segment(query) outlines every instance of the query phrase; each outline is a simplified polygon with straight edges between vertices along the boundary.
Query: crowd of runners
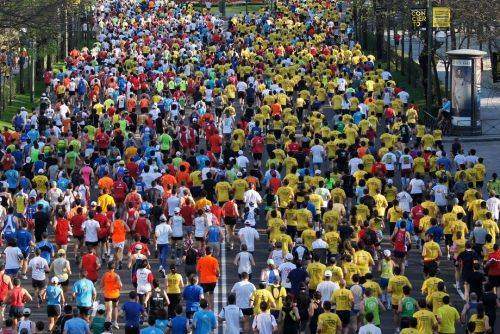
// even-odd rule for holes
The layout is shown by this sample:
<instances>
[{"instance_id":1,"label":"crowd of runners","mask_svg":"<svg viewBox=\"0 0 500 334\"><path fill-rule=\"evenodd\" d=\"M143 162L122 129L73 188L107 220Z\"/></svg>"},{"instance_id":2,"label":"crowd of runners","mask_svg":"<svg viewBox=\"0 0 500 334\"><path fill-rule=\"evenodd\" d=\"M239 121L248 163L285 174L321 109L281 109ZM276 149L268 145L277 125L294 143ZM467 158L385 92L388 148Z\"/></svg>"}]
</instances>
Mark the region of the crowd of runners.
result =
<instances>
[{"instance_id":1,"label":"crowd of runners","mask_svg":"<svg viewBox=\"0 0 500 334\"><path fill-rule=\"evenodd\" d=\"M440 130L431 131L421 124L411 96L355 41L350 1L279 1L273 13L265 9L224 20L204 9L164 0L105 0L97 3L93 18L96 41L93 47L70 51L64 70L48 70L43 77L47 88L36 111L21 108L12 120L13 129L2 128L0 139L0 215L3 259L0 269L0 317L3 322L2 333L174 333L277 333L381 333L381 315L392 311L395 331L410 334L493 332L500 289L500 252L497 244L500 182L474 150L464 152L459 140L445 151ZM240 281L228 283L221 308L213 298L221 274L221 254L228 250L228 264L237 267ZM265 241L270 251L264 268L256 265L255 255ZM422 286L416 286L404 275L411 269L426 276ZM442 281L443 262L455 270L455 284ZM31 311L46 308L46 321L30 321ZM419 268L406 268L408 253L422 259ZM466 305L451 305L450 293L462 294Z\"/></svg>"}]
</instances>

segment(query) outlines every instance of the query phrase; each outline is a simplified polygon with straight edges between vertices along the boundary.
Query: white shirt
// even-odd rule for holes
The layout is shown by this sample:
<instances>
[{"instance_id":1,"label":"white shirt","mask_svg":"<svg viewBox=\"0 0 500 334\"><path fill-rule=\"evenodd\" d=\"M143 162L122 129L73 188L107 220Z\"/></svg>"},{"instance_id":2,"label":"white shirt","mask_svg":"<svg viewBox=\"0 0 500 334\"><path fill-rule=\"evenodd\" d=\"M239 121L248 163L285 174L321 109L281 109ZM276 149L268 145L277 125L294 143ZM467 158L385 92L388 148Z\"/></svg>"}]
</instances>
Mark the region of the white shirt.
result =
<instances>
[{"instance_id":1,"label":"white shirt","mask_svg":"<svg viewBox=\"0 0 500 334\"><path fill-rule=\"evenodd\" d=\"M391 152L387 152L382 158L382 161L385 165L387 170L394 170L395 168L395 164L397 160L396 156L395 154Z\"/></svg>"},{"instance_id":2,"label":"white shirt","mask_svg":"<svg viewBox=\"0 0 500 334\"><path fill-rule=\"evenodd\" d=\"M23 256L22 251L17 247L13 247L9 246L5 248L4 253L6 257L5 264L5 269L16 269L20 268L20 261L19 259Z\"/></svg>"},{"instance_id":3,"label":"white shirt","mask_svg":"<svg viewBox=\"0 0 500 334\"><path fill-rule=\"evenodd\" d=\"M296 269L296 265L294 263L290 262L283 262L278 268L279 273L280 271L280 276L282 280L282 283L283 287L287 288L291 288L291 283L287 281L288 274L294 269Z\"/></svg>"},{"instance_id":4,"label":"white shirt","mask_svg":"<svg viewBox=\"0 0 500 334\"><path fill-rule=\"evenodd\" d=\"M407 192L403 190L396 195L396 199L398 200L399 204L399 208L404 212L410 212L411 210L412 202L413 200L410 194Z\"/></svg>"},{"instance_id":5,"label":"white shirt","mask_svg":"<svg viewBox=\"0 0 500 334\"><path fill-rule=\"evenodd\" d=\"M167 200L168 212L169 216L173 216L175 208L179 207L180 203L180 201L179 197L175 196L170 196Z\"/></svg>"},{"instance_id":6,"label":"white shirt","mask_svg":"<svg viewBox=\"0 0 500 334\"><path fill-rule=\"evenodd\" d=\"M358 157L353 157L355 158L351 158L348 163L350 172L351 176L352 175L357 171L359 170L358 165L363 163L362 159L361 159Z\"/></svg>"},{"instance_id":7,"label":"white shirt","mask_svg":"<svg viewBox=\"0 0 500 334\"><path fill-rule=\"evenodd\" d=\"M141 268L136 271L137 285L137 292L140 294L145 294L151 291L152 287L150 281L150 276L152 273L149 269L145 268Z\"/></svg>"},{"instance_id":8,"label":"white shirt","mask_svg":"<svg viewBox=\"0 0 500 334\"><path fill-rule=\"evenodd\" d=\"M99 222L93 219L89 219L83 222L82 229L84 230L85 234L85 242L97 242L98 240L98 233L100 226Z\"/></svg>"},{"instance_id":9,"label":"white shirt","mask_svg":"<svg viewBox=\"0 0 500 334\"><path fill-rule=\"evenodd\" d=\"M182 237L183 235L183 227L184 219L182 216L178 215L174 215L171 219L171 221L172 235L175 237Z\"/></svg>"},{"instance_id":10,"label":"white shirt","mask_svg":"<svg viewBox=\"0 0 500 334\"><path fill-rule=\"evenodd\" d=\"M398 93L398 96L403 103L408 103L408 100L410 96L408 92L404 91L402 91Z\"/></svg>"},{"instance_id":11,"label":"white shirt","mask_svg":"<svg viewBox=\"0 0 500 334\"><path fill-rule=\"evenodd\" d=\"M259 334L272 334L274 328L277 328L277 325L275 317L269 313L261 313L254 317L254 318L252 326L253 329L258 331Z\"/></svg>"},{"instance_id":12,"label":"white shirt","mask_svg":"<svg viewBox=\"0 0 500 334\"><path fill-rule=\"evenodd\" d=\"M169 237L171 233L172 235L172 230L171 226L165 223L160 223L162 224L157 225L155 229L156 243L161 245L170 243L169 242Z\"/></svg>"},{"instance_id":13,"label":"white shirt","mask_svg":"<svg viewBox=\"0 0 500 334\"><path fill-rule=\"evenodd\" d=\"M331 281L323 281L318 284L316 291L319 291L321 294L321 301L323 302L332 300L331 299L331 297L334 291L339 290L340 288L339 284L335 282Z\"/></svg>"},{"instance_id":14,"label":"white shirt","mask_svg":"<svg viewBox=\"0 0 500 334\"><path fill-rule=\"evenodd\" d=\"M252 283L248 281L240 281L236 283L235 283L232 289L231 288L231 293L234 293L236 297L236 305L242 309L250 308L250 298L252 294L256 289L253 283Z\"/></svg>"},{"instance_id":15,"label":"white shirt","mask_svg":"<svg viewBox=\"0 0 500 334\"><path fill-rule=\"evenodd\" d=\"M248 273L249 275L252 271L252 263L253 255L247 251L241 251L236 255L235 262L238 263L238 273L240 274L244 272Z\"/></svg>"},{"instance_id":16,"label":"white shirt","mask_svg":"<svg viewBox=\"0 0 500 334\"><path fill-rule=\"evenodd\" d=\"M235 305L228 305L223 307L219 314L219 317L225 320L225 324L224 333L229 334L239 334L241 330L240 325L240 321L243 317L243 313L239 307Z\"/></svg>"},{"instance_id":17,"label":"white shirt","mask_svg":"<svg viewBox=\"0 0 500 334\"><path fill-rule=\"evenodd\" d=\"M486 205L488 209L492 214L492 218L495 220L497 220L499 219L500 211L500 199L499 199L495 197L491 197L486 201Z\"/></svg>"},{"instance_id":18,"label":"white shirt","mask_svg":"<svg viewBox=\"0 0 500 334\"><path fill-rule=\"evenodd\" d=\"M318 249L324 249L328 248L328 245L324 240L320 239L316 239L312 244L312 248L313 250Z\"/></svg>"},{"instance_id":19,"label":"white shirt","mask_svg":"<svg viewBox=\"0 0 500 334\"><path fill-rule=\"evenodd\" d=\"M236 162L239 167L243 169L247 168L248 164L250 163L249 159L245 156L243 155L241 155L236 158Z\"/></svg>"},{"instance_id":20,"label":"white shirt","mask_svg":"<svg viewBox=\"0 0 500 334\"><path fill-rule=\"evenodd\" d=\"M465 159L468 165L472 166L473 165L477 163L478 161L478 157L475 155L469 155L465 157Z\"/></svg>"},{"instance_id":21,"label":"white shirt","mask_svg":"<svg viewBox=\"0 0 500 334\"><path fill-rule=\"evenodd\" d=\"M248 203L253 203L256 205L262 202L262 198L260 194L256 191L252 189L248 189L244 194L244 201L247 206L250 204Z\"/></svg>"},{"instance_id":22,"label":"white shirt","mask_svg":"<svg viewBox=\"0 0 500 334\"><path fill-rule=\"evenodd\" d=\"M408 169L412 169L413 159L410 155L405 154L400 157L399 162L401 165L401 169L405 170Z\"/></svg>"},{"instance_id":23,"label":"white shirt","mask_svg":"<svg viewBox=\"0 0 500 334\"><path fill-rule=\"evenodd\" d=\"M195 228L194 235L199 238L204 237L208 227L207 221L205 217L201 216L194 218L194 226Z\"/></svg>"},{"instance_id":24,"label":"white shirt","mask_svg":"<svg viewBox=\"0 0 500 334\"><path fill-rule=\"evenodd\" d=\"M367 324L360 327L358 334L382 334L381 329L373 324L369 323L371 324Z\"/></svg>"},{"instance_id":25,"label":"white shirt","mask_svg":"<svg viewBox=\"0 0 500 334\"><path fill-rule=\"evenodd\" d=\"M446 185L440 184L436 184L432 189L435 199L435 203L439 206L445 206L447 205L447 201L446 196L448 193L448 188Z\"/></svg>"},{"instance_id":26,"label":"white shirt","mask_svg":"<svg viewBox=\"0 0 500 334\"><path fill-rule=\"evenodd\" d=\"M322 163L323 161L323 157L325 153L325 150L323 146L321 145L315 145L311 147L310 151L311 151L313 163Z\"/></svg>"},{"instance_id":27,"label":"white shirt","mask_svg":"<svg viewBox=\"0 0 500 334\"><path fill-rule=\"evenodd\" d=\"M36 256L29 261L28 266L32 273L32 278L36 280L45 280L46 278L45 269L49 268L48 267L48 264L46 260L40 256Z\"/></svg>"},{"instance_id":28,"label":"white shirt","mask_svg":"<svg viewBox=\"0 0 500 334\"><path fill-rule=\"evenodd\" d=\"M466 164L466 157L462 154L457 154L454 159L454 163L455 161L456 165L459 165Z\"/></svg>"},{"instance_id":29,"label":"white shirt","mask_svg":"<svg viewBox=\"0 0 500 334\"><path fill-rule=\"evenodd\" d=\"M425 184L423 180L419 179L412 179L410 182L411 189L410 194L421 194L423 191L425 187Z\"/></svg>"},{"instance_id":30,"label":"white shirt","mask_svg":"<svg viewBox=\"0 0 500 334\"><path fill-rule=\"evenodd\" d=\"M249 252L253 252L255 249L255 240L259 240L259 234L256 229L249 226L246 226L238 231L238 236L242 243L245 243Z\"/></svg>"}]
</instances>

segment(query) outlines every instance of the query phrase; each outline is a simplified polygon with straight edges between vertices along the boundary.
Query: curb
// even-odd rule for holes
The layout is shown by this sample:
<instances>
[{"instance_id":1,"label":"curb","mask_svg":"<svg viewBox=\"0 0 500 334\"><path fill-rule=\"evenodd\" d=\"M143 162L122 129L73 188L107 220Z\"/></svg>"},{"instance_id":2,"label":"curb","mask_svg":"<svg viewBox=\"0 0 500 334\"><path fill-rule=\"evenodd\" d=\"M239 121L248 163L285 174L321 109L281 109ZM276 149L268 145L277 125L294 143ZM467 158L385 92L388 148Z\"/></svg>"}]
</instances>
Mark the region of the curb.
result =
<instances>
[{"instance_id":1,"label":"curb","mask_svg":"<svg viewBox=\"0 0 500 334\"><path fill-rule=\"evenodd\" d=\"M495 135L497 136L491 136L485 137L481 136L473 137L458 137L460 142L468 143L483 142L487 142L500 141L500 135ZM445 143L453 143L456 137L445 137L442 142Z\"/></svg>"}]
</instances>

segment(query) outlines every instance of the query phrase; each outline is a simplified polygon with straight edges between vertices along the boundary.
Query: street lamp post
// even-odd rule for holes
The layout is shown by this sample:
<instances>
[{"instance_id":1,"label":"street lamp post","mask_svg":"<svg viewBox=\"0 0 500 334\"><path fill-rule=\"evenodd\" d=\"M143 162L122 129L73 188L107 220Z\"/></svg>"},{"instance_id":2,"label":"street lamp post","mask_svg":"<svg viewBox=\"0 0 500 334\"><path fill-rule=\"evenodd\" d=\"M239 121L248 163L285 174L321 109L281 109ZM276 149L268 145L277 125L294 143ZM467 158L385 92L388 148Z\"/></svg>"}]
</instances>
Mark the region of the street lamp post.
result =
<instances>
[{"instance_id":1,"label":"street lamp post","mask_svg":"<svg viewBox=\"0 0 500 334\"><path fill-rule=\"evenodd\" d=\"M432 33L432 4L431 0L427 0L427 26L426 30L427 38L427 74L426 97L426 109L427 113L431 114L432 102L432 63L431 65L432 59L432 38L433 40Z\"/></svg>"}]
</instances>

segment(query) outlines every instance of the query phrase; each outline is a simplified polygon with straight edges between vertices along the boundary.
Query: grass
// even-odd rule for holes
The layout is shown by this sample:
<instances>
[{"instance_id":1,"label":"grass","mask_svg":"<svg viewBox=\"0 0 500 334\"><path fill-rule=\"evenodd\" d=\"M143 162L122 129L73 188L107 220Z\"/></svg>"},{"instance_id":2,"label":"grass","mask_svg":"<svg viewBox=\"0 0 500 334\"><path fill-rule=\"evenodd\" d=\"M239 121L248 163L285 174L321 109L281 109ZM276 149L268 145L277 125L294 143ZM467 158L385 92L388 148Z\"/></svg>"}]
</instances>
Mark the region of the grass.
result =
<instances>
[{"instance_id":1,"label":"grass","mask_svg":"<svg viewBox=\"0 0 500 334\"><path fill-rule=\"evenodd\" d=\"M28 109L28 111L32 111L38 104L39 99L41 94L44 90L44 83L41 81L36 81L35 84L35 103L30 103L30 97L29 86L25 86L25 93L23 94L18 93L14 95L12 100L12 104L6 103L6 107L0 116L0 120L3 121L10 122L12 118L22 106Z\"/></svg>"}]
</instances>

